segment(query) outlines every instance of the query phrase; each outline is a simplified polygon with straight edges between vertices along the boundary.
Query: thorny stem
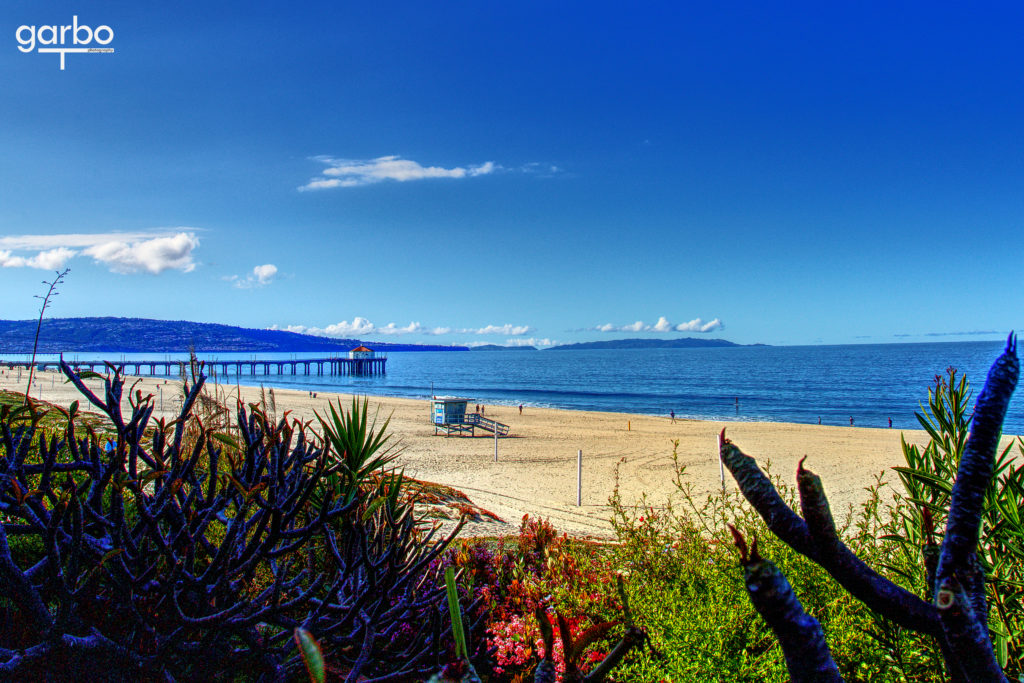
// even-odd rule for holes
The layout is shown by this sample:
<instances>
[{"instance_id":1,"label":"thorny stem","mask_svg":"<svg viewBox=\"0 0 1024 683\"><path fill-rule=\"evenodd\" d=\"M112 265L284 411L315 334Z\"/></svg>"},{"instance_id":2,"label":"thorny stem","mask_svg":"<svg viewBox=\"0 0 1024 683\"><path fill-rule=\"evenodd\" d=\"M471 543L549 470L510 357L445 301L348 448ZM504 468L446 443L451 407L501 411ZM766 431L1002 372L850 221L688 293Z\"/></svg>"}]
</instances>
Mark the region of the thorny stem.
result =
<instances>
[{"instance_id":1,"label":"thorny stem","mask_svg":"<svg viewBox=\"0 0 1024 683\"><path fill-rule=\"evenodd\" d=\"M42 297L36 296L36 298L42 298L43 302L41 306L34 339L31 361L29 368L28 379L25 395L25 405L28 405L32 382L42 321L46 310L52 297L57 295L56 287L61 284L65 276L70 272L70 268L66 268L64 271L56 272L56 276L53 281L43 281L43 284L49 285L46 295Z\"/></svg>"}]
</instances>

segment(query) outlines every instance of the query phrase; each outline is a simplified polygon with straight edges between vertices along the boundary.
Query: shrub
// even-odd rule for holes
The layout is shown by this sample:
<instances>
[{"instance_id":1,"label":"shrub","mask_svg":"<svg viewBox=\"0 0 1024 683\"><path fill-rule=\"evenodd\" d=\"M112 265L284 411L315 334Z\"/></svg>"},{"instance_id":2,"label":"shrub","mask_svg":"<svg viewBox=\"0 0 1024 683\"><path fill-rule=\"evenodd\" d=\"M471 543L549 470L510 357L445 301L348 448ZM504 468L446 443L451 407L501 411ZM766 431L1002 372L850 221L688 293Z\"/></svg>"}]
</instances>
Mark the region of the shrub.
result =
<instances>
[{"instance_id":1,"label":"shrub","mask_svg":"<svg viewBox=\"0 0 1024 683\"><path fill-rule=\"evenodd\" d=\"M884 654L866 631L872 623L868 611L827 580L822 570L769 535L765 524L736 491L721 492L698 500L673 449L676 495L657 507L644 497L637 506L626 505L616 490L611 500L617 543L613 546L615 566L628 575L629 598L638 622L650 635L658 654L636 650L615 673L620 680L725 681L788 681L782 653L771 631L757 615L735 574L735 551L727 528L730 524L764 541L760 548L798 579L796 586L809 608L836 643L837 658L849 676L858 677L858 671L882 670ZM854 537L876 533L882 521L872 521L871 513L879 504L877 492L855 516L852 512L842 531ZM784 498L793 505L795 492L774 478Z\"/></svg>"},{"instance_id":2,"label":"shrub","mask_svg":"<svg viewBox=\"0 0 1024 683\"><path fill-rule=\"evenodd\" d=\"M935 640L948 676L955 681L1007 681L989 631L990 615L986 572L1007 558L1000 551L1016 549L1019 535L1011 526L1000 536L999 528L1005 518L1018 514L1020 493L1005 453L997 456L1002 424L1020 372L1015 339L1011 333L1004 353L994 362L976 403L969 436L957 405L967 386L946 387L947 404L931 400L932 414L938 424L921 419L934 438L924 454L905 449L909 465L900 475L914 486L905 499L921 516L904 514L902 529L917 536L897 540L900 546L924 542L919 556L923 570L925 595L920 596L873 570L844 542L835 527L819 478L801 465L797 477L801 506L801 515L786 506L777 489L751 459L723 437L720 455L745 495L776 537L827 571L849 593L897 626ZM782 570L759 555L755 544L748 554L742 533L735 533L750 599L779 639L785 653L788 670L794 681L839 680L839 673L818 623L802 608L785 576L799 576ZM944 511L947 525L940 544L935 535L933 516ZM992 485L1000 470L1011 473L1007 479ZM947 465L958 459L954 481ZM998 505L1003 492L1014 500ZM1001 616L996 624L1017 623L1019 616L1004 622ZM990 513L995 523L985 527L984 520Z\"/></svg>"},{"instance_id":3,"label":"shrub","mask_svg":"<svg viewBox=\"0 0 1024 683\"><path fill-rule=\"evenodd\" d=\"M957 472L966 449L971 418L968 409L971 393L968 379L949 367L945 376L936 376L934 389L930 390L926 409L916 417L931 439L923 449L903 441L902 449L906 466L895 468L903 485L904 493L898 493L893 515L884 538L890 550L886 567L901 575L911 589L929 601L932 597L939 549L942 543ZM1012 442L996 454L991 478L985 490L980 521L980 534L977 554L985 575L985 592L992 611L989 628L997 657L1006 674L1013 676L1024 674L1024 573L1024 458L1015 461ZM1024 439L1017 441L1017 451L1024 456Z\"/></svg>"},{"instance_id":4,"label":"shrub","mask_svg":"<svg viewBox=\"0 0 1024 683\"><path fill-rule=\"evenodd\" d=\"M567 680L573 680L571 670L584 675L606 658L623 619L623 606L616 593L615 573L608 553L600 546L558 534L549 522L524 516L518 536L490 541L482 539L463 542L448 552L446 561L459 568L464 592L475 600L474 615L481 630L476 651L472 656L476 669L491 680L509 681L528 676L545 658ZM566 657L566 641L571 644L570 656ZM551 643L545 642L545 628Z\"/></svg>"},{"instance_id":5,"label":"shrub","mask_svg":"<svg viewBox=\"0 0 1024 683\"><path fill-rule=\"evenodd\" d=\"M76 404L68 411L65 435L43 434L34 418L26 423L7 411L0 419L0 586L7 601L0 605L5 626L0 631L0 677L7 679L94 680L280 680L301 676L316 642L329 671L348 680L416 679L435 669L442 656L447 609L435 562L453 536L435 540L436 529L422 533L409 501L396 493L403 483L398 473L358 470L359 480L351 482L352 462L300 422L272 421L256 407L237 408L237 436L215 433L189 417L205 380L202 376L188 389L179 419L150 426L153 398L132 394L132 416L126 420L120 410L123 383L117 371L106 381L103 399L92 393L66 364L62 371L117 429L117 450L105 456L94 434L82 437L76 431ZM330 483L346 481L343 496Z\"/></svg>"}]
</instances>

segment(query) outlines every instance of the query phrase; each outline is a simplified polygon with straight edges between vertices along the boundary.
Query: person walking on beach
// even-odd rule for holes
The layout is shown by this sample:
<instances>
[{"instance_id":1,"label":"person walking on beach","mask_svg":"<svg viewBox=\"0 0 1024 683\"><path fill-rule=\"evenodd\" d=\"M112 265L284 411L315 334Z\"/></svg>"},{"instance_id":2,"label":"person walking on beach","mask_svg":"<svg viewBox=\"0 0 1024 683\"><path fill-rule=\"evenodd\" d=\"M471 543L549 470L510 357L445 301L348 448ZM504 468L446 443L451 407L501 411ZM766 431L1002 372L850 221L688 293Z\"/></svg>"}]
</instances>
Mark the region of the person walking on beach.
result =
<instances>
[{"instance_id":1,"label":"person walking on beach","mask_svg":"<svg viewBox=\"0 0 1024 683\"><path fill-rule=\"evenodd\" d=\"M888 426L891 430L892 426L892 419L890 416L888 419Z\"/></svg>"},{"instance_id":2,"label":"person walking on beach","mask_svg":"<svg viewBox=\"0 0 1024 683\"><path fill-rule=\"evenodd\" d=\"M676 422L675 421L675 415L674 410L670 410L670 418L672 423Z\"/></svg>"},{"instance_id":3,"label":"person walking on beach","mask_svg":"<svg viewBox=\"0 0 1024 683\"><path fill-rule=\"evenodd\" d=\"M521 404L520 403L518 407L519 411L519 414L522 415L523 409L523 405Z\"/></svg>"},{"instance_id":4,"label":"person walking on beach","mask_svg":"<svg viewBox=\"0 0 1024 683\"><path fill-rule=\"evenodd\" d=\"M818 420L818 425L821 425L821 418L819 415Z\"/></svg>"},{"instance_id":5,"label":"person walking on beach","mask_svg":"<svg viewBox=\"0 0 1024 683\"><path fill-rule=\"evenodd\" d=\"M850 425L851 427L854 426L854 418L851 416L849 419Z\"/></svg>"}]
</instances>

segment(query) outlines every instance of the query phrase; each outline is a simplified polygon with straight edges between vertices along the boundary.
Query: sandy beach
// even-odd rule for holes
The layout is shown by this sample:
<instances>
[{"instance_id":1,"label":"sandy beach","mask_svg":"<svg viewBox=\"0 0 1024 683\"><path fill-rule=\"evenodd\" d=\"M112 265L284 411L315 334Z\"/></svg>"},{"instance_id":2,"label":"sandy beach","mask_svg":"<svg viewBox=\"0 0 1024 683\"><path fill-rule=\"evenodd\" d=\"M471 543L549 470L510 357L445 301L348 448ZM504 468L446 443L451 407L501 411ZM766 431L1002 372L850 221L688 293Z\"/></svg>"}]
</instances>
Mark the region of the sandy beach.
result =
<instances>
[{"instance_id":1,"label":"sandy beach","mask_svg":"<svg viewBox=\"0 0 1024 683\"><path fill-rule=\"evenodd\" d=\"M409 476L454 487L468 495L476 505L492 512L505 521L473 523L464 532L470 535L507 533L516 530L523 514L548 518L558 529L575 535L603 537L610 535L608 500L615 484L615 469L618 464L622 499L630 504L645 494L653 505L661 505L672 492L672 443L678 439L678 456L697 492L703 494L722 487L716 449L718 433L724 426L730 439L762 464L770 459L773 470L793 482L799 458L808 455L806 466L821 476L835 513L862 501L876 473L901 463L900 430L758 422L723 422L686 420L630 414L577 411L526 407L520 416L518 407L485 405L486 416L511 426L509 437L498 439L496 463L494 437L478 429L476 437L435 435L428 401L369 396L371 413L379 408L380 419L391 417L390 430L403 449L398 462ZM352 396L319 392L315 399L303 391L274 389L278 415L287 410L302 420L315 419L314 411L326 412L328 402L340 399L347 408ZM179 381L145 377L136 388L154 396L158 415L172 417L180 390ZM81 396L55 372L39 373L32 396L64 406ZM25 387L16 370L0 376L0 388L24 392ZM577 452L582 450L582 505L577 506ZM260 388L241 386L240 390L245 403L259 401ZM901 431L910 442L926 443L924 431ZM222 384L220 389L234 401L238 388ZM99 389L103 382L93 378L88 384ZM897 481L892 472L885 478L893 485ZM726 486L735 486L726 472Z\"/></svg>"}]
</instances>

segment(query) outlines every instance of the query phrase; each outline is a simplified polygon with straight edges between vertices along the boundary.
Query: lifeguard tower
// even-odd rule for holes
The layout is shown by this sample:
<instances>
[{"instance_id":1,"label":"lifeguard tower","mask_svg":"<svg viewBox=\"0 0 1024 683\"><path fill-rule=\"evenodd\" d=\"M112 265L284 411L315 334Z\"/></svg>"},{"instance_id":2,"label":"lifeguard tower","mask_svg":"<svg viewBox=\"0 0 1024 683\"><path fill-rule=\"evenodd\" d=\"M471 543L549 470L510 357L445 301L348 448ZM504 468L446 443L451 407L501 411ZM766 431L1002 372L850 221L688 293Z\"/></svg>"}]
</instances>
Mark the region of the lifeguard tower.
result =
<instances>
[{"instance_id":1,"label":"lifeguard tower","mask_svg":"<svg viewBox=\"0 0 1024 683\"><path fill-rule=\"evenodd\" d=\"M453 397L432 397L431 417L435 430L435 435L443 432L446 436L450 436L454 433L461 435L468 432L471 436L475 436L475 429L478 427L485 431L494 433L498 436L507 436L509 432L509 426L487 418L477 413L467 413L468 399Z\"/></svg>"}]
</instances>

